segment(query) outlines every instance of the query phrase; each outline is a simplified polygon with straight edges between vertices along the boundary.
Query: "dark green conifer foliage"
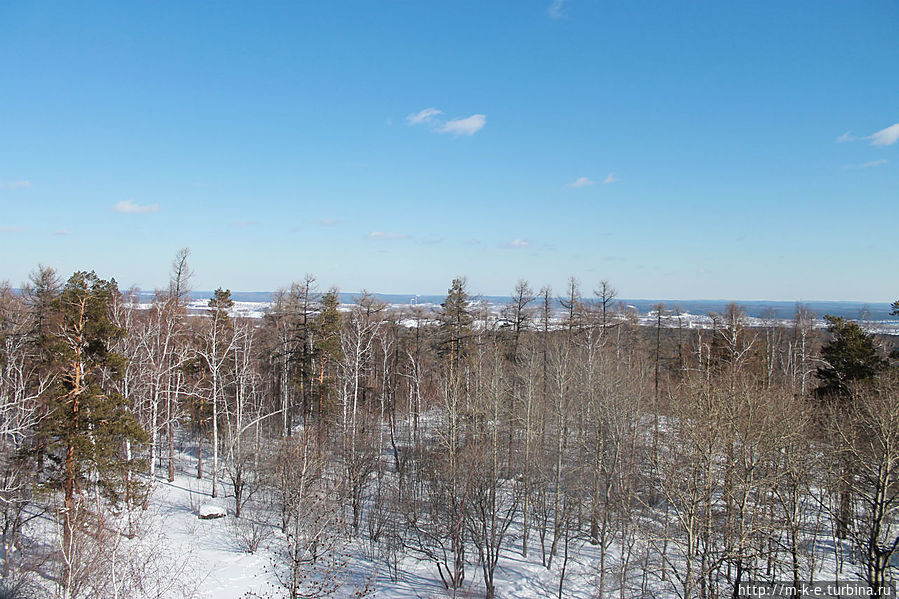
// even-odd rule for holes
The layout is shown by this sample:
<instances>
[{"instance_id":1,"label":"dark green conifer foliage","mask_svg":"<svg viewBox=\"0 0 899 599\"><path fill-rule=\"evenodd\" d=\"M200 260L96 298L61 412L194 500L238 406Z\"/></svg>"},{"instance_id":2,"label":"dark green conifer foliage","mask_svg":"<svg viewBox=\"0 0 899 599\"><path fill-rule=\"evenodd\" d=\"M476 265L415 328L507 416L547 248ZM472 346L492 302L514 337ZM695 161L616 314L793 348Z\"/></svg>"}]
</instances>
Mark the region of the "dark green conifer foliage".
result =
<instances>
[{"instance_id":1,"label":"dark green conifer foliage","mask_svg":"<svg viewBox=\"0 0 899 599\"><path fill-rule=\"evenodd\" d=\"M30 336L37 363L36 369L42 376L51 376L56 369L56 357L53 350L55 340L54 331L58 329L58 315L54 306L62 287L59 277L53 268L39 265L38 269L30 274L29 279L24 288L24 297L31 313L31 326ZM38 472L42 472L44 468L46 440L41 430L37 430L32 441ZM41 419L45 417L49 409L46 397L40 397L38 408Z\"/></svg>"},{"instance_id":2,"label":"dark green conifer foliage","mask_svg":"<svg viewBox=\"0 0 899 599\"><path fill-rule=\"evenodd\" d=\"M831 340L822 347L822 357L826 363L817 369L817 378L821 382L817 390L818 395L848 397L852 382L870 380L886 366L886 362L881 358L875 345L873 335L867 334L857 323L827 314L828 332L832 335Z\"/></svg>"},{"instance_id":3,"label":"dark green conifer foliage","mask_svg":"<svg viewBox=\"0 0 899 599\"><path fill-rule=\"evenodd\" d=\"M457 371L460 364L468 357L471 334L471 328L472 319L469 296L466 286L467 282L464 277L458 277L453 280L439 315L438 354L448 360L451 375Z\"/></svg>"},{"instance_id":4,"label":"dark green conifer foliage","mask_svg":"<svg viewBox=\"0 0 899 599\"><path fill-rule=\"evenodd\" d=\"M318 388L318 403L317 410L320 417L328 418L330 413L334 407L334 398L331 392L333 385L329 384L329 373L343 357L341 347L340 334L342 327L342 319L339 309L339 292L336 288L332 288L321 297L321 310L316 320L313 339L314 347L313 359L318 360L318 367L315 376Z\"/></svg>"},{"instance_id":5,"label":"dark green conifer foliage","mask_svg":"<svg viewBox=\"0 0 899 599\"><path fill-rule=\"evenodd\" d=\"M828 406L825 401L825 407L833 411L833 416L839 419L847 418L851 408L849 403L854 385L863 381L871 381L887 364L879 355L872 335L867 334L858 324L827 314L828 330L832 337L822 348L821 353L826 365L817 368L817 374L820 384L816 391L820 398L837 400ZM852 507L852 486L849 482L856 477L856 467L850 460L843 457L840 466L840 479L838 485L839 503L838 514L836 518L836 536L841 539L846 539L853 516Z\"/></svg>"},{"instance_id":6,"label":"dark green conifer foliage","mask_svg":"<svg viewBox=\"0 0 899 599\"><path fill-rule=\"evenodd\" d=\"M55 466L48 476L48 487L63 489L67 510L73 509L76 496L85 491L85 483L95 483L106 497L114 503L137 495L139 485L130 473L144 468L133 456L139 445L147 442L147 435L128 408L127 400L114 387L124 370L125 358L110 349L125 332L110 319L111 306L119 294L116 282L99 279L94 272L75 272L52 304L59 321L52 346L59 383L48 399L49 413L40 426L47 443L46 452Z\"/></svg>"},{"instance_id":7,"label":"dark green conifer foliage","mask_svg":"<svg viewBox=\"0 0 899 599\"><path fill-rule=\"evenodd\" d=\"M40 265L37 270L31 273L24 290L25 297L32 311L34 328L32 333L38 348L44 349L52 336L52 332L56 325L54 321L55 314L54 303L60 292L62 287L59 277L53 268Z\"/></svg>"},{"instance_id":8,"label":"dark green conifer foliage","mask_svg":"<svg viewBox=\"0 0 899 599\"><path fill-rule=\"evenodd\" d=\"M228 318L229 310L233 307L234 303L231 297L230 289L225 290L219 288L214 291L214 296L209 300L207 305L210 309L211 315L216 319L224 319Z\"/></svg>"},{"instance_id":9,"label":"dark green conifer foliage","mask_svg":"<svg viewBox=\"0 0 899 599\"><path fill-rule=\"evenodd\" d=\"M340 333L342 326L342 319L339 309L339 299L337 290L331 289L323 296L321 312L319 316L319 330L320 340L318 345L321 351L332 360L341 358Z\"/></svg>"}]
</instances>

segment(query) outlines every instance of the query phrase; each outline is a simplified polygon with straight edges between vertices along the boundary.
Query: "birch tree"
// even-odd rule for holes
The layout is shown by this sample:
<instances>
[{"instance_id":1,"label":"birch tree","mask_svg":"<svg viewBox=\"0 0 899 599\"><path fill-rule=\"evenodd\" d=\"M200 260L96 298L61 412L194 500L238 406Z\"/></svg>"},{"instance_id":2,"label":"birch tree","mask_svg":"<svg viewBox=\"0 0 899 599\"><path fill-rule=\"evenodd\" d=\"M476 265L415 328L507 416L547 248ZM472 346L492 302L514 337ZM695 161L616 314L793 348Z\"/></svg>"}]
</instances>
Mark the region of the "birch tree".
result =
<instances>
[{"instance_id":1,"label":"birch tree","mask_svg":"<svg viewBox=\"0 0 899 599\"><path fill-rule=\"evenodd\" d=\"M219 433L221 412L224 408L226 379L231 365L232 355L237 339L237 331L229 314L233 301L229 290L218 288L208 303L207 319L203 323L201 336L195 352L198 360L203 366L207 379L206 400L211 408L212 440L213 459L212 466L212 482L211 497L218 497L218 490L220 437Z\"/></svg>"}]
</instances>

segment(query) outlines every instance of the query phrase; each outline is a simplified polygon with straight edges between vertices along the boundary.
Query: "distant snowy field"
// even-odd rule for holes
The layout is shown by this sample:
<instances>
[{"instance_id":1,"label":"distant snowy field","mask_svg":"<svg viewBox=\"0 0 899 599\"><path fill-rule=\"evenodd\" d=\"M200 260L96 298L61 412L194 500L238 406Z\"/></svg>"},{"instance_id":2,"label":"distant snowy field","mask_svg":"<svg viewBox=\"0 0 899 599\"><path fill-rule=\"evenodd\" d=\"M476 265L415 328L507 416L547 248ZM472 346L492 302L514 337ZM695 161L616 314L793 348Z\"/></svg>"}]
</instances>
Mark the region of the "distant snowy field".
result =
<instances>
[{"instance_id":1,"label":"distant snowy field","mask_svg":"<svg viewBox=\"0 0 899 599\"><path fill-rule=\"evenodd\" d=\"M675 304L667 305L662 318L662 326L666 328L711 329L714 321L708 313L695 313L684 310L673 310ZM852 309L833 310L837 315L850 313L849 318L858 319L867 331L882 334L899 335L899 318L860 319L858 314L851 315ZM271 311L272 302L237 300L230 311L231 316L236 317L257 319L262 318ZM773 323L789 326L792 322L792 315L785 317L779 315L785 311L781 310L770 318L748 315L745 320L749 327L769 326ZM645 306L626 304L627 309L635 315L637 324L654 328L657 324L657 311L650 309L641 311ZM200 314L207 310L207 299L192 299L188 306L190 311ZM490 307L490 313L493 318L499 318L504 304L481 300ZM439 308L439 304L428 302L413 305L432 314ZM412 306L408 303L388 303L391 309L398 312L409 311ZM816 327L823 328L826 324L822 317L815 320ZM150 303L142 300L138 306L144 309L150 308ZM340 305L342 310L349 310L352 304L346 303ZM883 316L883 310L881 306L874 314ZM415 322L407 319L404 324L411 327ZM557 318L561 317L557 309Z\"/></svg>"}]
</instances>

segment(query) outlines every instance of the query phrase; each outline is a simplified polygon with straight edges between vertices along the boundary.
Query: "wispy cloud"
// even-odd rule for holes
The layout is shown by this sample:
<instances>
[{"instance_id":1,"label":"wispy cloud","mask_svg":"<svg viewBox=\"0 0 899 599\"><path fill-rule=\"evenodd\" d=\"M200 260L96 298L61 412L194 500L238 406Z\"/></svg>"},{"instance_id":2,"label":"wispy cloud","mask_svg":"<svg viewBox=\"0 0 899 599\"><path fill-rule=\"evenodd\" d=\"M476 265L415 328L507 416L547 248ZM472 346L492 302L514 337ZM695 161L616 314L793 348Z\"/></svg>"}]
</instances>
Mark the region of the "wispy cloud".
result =
<instances>
[{"instance_id":1,"label":"wispy cloud","mask_svg":"<svg viewBox=\"0 0 899 599\"><path fill-rule=\"evenodd\" d=\"M482 114L475 114L468 117L453 119L443 124L437 131L441 133L449 133L457 136L461 135L472 136L486 125L486 115Z\"/></svg>"},{"instance_id":2,"label":"wispy cloud","mask_svg":"<svg viewBox=\"0 0 899 599\"><path fill-rule=\"evenodd\" d=\"M111 209L113 212L130 214L138 214L151 213L159 211L159 204L156 203L144 205L137 204L132 200L126 200L116 203Z\"/></svg>"},{"instance_id":3,"label":"wispy cloud","mask_svg":"<svg viewBox=\"0 0 899 599\"><path fill-rule=\"evenodd\" d=\"M547 12L550 17L554 19L560 19L566 16L565 11L567 0L553 0L547 9Z\"/></svg>"},{"instance_id":4,"label":"wispy cloud","mask_svg":"<svg viewBox=\"0 0 899 599\"><path fill-rule=\"evenodd\" d=\"M67 229L59 229L55 231L54 230L54 235L59 236L63 236L70 235L71 231Z\"/></svg>"},{"instance_id":5,"label":"wispy cloud","mask_svg":"<svg viewBox=\"0 0 899 599\"><path fill-rule=\"evenodd\" d=\"M580 188L590 186L596 183L587 177L583 176L572 182L567 184L568 187L576 188Z\"/></svg>"},{"instance_id":6,"label":"wispy cloud","mask_svg":"<svg viewBox=\"0 0 899 599\"><path fill-rule=\"evenodd\" d=\"M501 247L512 249L523 249L531 247L531 242L525 239L516 239L508 243L502 245Z\"/></svg>"},{"instance_id":7,"label":"wispy cloud","mask_svg":"<svg viewBox=\"0 0 899 599\"><path fill-rule=\"evenodd\" d=\"M602 182L604 185L618 182L620 180L613 174L615 173L609 173Z\"/></svg>"},{"instance_id":8,"label":"wispy cloud","mask_svg":"<svg viewBox=\"0 0 899 599\"><path fill-rule=\"evenodd\" d=\"M875 146L887 146L895 144L899 139L899 123L897 123L875 133L867 139L872 139L871 144Z\"/></svg>"},{"instance_id":9,"label":"wispy cloud","mask_svg":"<svg viewBox=\"0 0 899 599\"><path fill-rule=\"evenodd\" d=\"M336 226L342 224L343 220L335 218L324 218L317 221L319 225L324 226Z\"/></svg>"},{"instance_id":10,"label":"wispy cloud","mask_svg":"<svg viewBox=\"0 0 899 599\"><path fill-rule=\"evenodd\" d=\"M398 240L407 239L410 237L405 234L391 232L373 231L368 236L369 239L378 240Z\"/></svg>"},{"instance_id":11,"label":"wispy cloud","mask_svg":"<svg viewBox=\"0 0 899 599\"><path fill-rule=\"evenodd\" d=\"M23 232L27 229L22 226L5 226L0 228L0 232L9 233Z\"/></svg>"},{"instance_id":12,"label":"wispy cloud","mask_svg":"<svg viewBox=\"0 0 899 599\"><path fill-rule=\"evenodd\" d=\"M867 136L854 136L851 132L847 132L836 138L836 142L840 143L860 141L870 141L871 145L883 147L892 145L899 141L899 122Z\"/></svg>"},{"instance_id":13,"label":"wispy cloud","mask_svg":"<svg viewBox=\"0 0 899 599\"><path fill-rule=\"evenodd\" d=\"M7 181L9 182L0 181L0 189L18 189L27 188L31 185L30 181L26 180L19 180L15 181Z\"/></svg>"},{"instance_id":14,"label":"wispy cloud","mask_svg":"<svg viewBox=\"0 0 899 599\"><path fill-rule=\"evenodd\" d=\"M445 112L433 107L429 107L406 117L407 124L412 126L425 124L436 133L448 133L457 136L463 135L472 136L486 125L486 114L476 114L466 117L458 117L447 120L437 118Z\"/></svg>"},{"instance_id":15,"label":"wispy cloud","mask_svg":"<svg viewBox=\"0 0 899 599\"><path fill-rule=\"evenodd\" d=\"M434 117L441 115L444 112L434 107L430 107L422 110L417 113L411 114L406 117L407 123L410 125L416 125L424 123L430 123L434 121Z\"/></svg>"},{"instance_id":16,"label":"wispy cloud","mask_svg":"<svg viewBox=\"0 0 899 599\"><path fill-rule=\"evenodd\" d=\"M869 168L878 166L886 164L889 162L887 159L882 159L860 164L852 164L842 167L846 170L856 170Z\"/></svg>"},{"instance_id":17,"label":"wispy cloud","mask_svg":"<svg viewBox=\"0 0 899 599\"><path fill-rule=\"evenodd\" d=\"M231 225L238 228L246 228L255 226L260 223L258 221L250 220L239 220L237 221L232 221Z\"/></svg>"}]
</instances>

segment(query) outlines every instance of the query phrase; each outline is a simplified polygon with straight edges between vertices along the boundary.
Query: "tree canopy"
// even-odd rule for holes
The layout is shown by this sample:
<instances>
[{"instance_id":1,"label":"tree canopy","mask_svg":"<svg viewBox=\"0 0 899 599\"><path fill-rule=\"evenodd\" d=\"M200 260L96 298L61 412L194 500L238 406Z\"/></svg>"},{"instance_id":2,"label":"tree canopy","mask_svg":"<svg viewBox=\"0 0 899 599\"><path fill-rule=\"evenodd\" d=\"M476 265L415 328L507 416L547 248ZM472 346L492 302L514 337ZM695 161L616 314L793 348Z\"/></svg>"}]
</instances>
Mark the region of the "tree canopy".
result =
<instances>
[{"instance_id":1,"label":"tree canopy","mask_svg":"<svg viewBox=\"0 0 899 599\"><path fill-rule=\"evenodd\" d=\"M852 382L870 380L888 364L881 358L874 341L874 336L865 332L857 323L836 316L826 315L825 319L828 323L828 331L832 337L822 348L821 356L825 364L817 368L817 377L820 382L817 392L821 395L836 395L848 397Z\"/></svg>"}]
</instances>

